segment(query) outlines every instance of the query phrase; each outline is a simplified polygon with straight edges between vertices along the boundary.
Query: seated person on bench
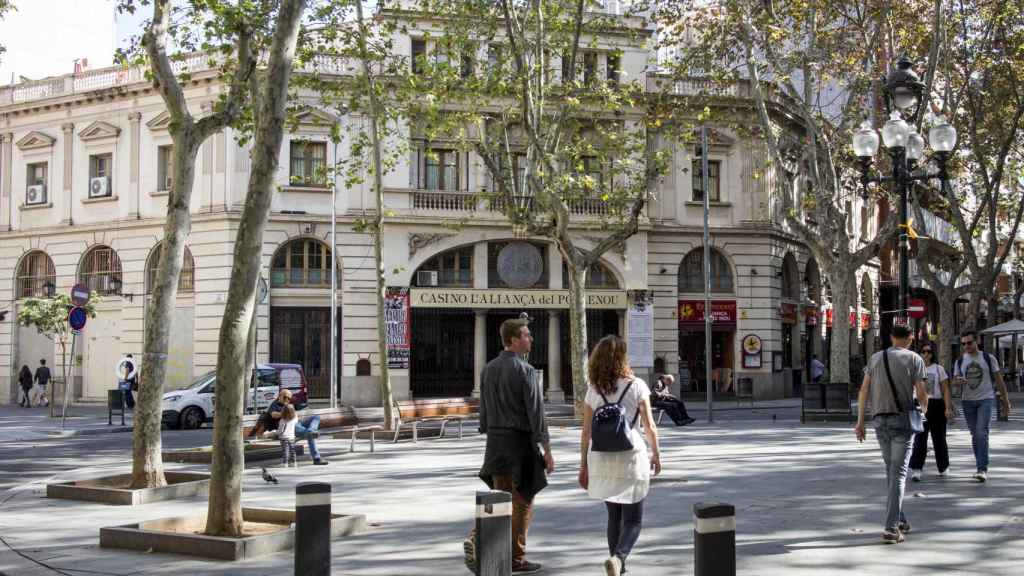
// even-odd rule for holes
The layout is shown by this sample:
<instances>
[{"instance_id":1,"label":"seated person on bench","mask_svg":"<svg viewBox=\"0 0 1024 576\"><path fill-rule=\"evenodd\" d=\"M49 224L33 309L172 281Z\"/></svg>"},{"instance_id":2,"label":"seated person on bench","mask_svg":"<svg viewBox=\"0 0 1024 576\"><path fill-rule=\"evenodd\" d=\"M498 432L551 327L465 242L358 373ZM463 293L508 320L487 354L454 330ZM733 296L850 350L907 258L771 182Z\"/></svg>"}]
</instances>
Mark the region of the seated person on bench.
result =
<instances>
[{"instance_id":1,"label":"seated person on bench","mask_svg":"<svg viewBox=\"0 0 1024 576\"><path fill-rule=\"evenodd\" d=\"M659 375L652 390L651 403L655 409L663 409L677 426L683 426L695 422L694 418L689 417L684 402L671 394L670 390L675 380L673 376L668 374Z\"/></svg>"},{"instance_id":2,"label":"seated person on bench","mask_svg":"<svg viewBox=\"0 0 1024 576\"><path fill-rule=\"evenodd\" d=\"M261 415L247 437L255 437L266 431L272 431L277 430L282 411L285 404L291 404L292 392L287 389L281 389L277 397ZM329 462L322 459L316 444L316 438L321 418L317 415L300 418L295 427L296 440L306 440L309 447L310 454L315 465L325 465Z\"/></svg>"}]
</instances>

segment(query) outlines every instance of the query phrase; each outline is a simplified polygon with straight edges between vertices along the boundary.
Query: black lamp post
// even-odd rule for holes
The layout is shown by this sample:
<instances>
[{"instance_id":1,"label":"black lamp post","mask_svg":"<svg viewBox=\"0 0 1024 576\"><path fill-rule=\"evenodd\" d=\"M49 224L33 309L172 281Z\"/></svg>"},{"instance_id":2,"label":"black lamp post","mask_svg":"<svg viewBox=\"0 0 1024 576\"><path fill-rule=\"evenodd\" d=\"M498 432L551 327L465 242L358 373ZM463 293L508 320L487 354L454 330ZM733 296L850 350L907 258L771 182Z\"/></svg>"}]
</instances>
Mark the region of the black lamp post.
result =
<instances>
[{"instance_id":1,"label":"black lamp post","mask_svg":"<svg viewBox=\"0 0 1024 576\"><path fill-rule=\"evenodd\" d=\"M881 139L890 155L892 163L892 175L871 174L872 159L878 151L879 136L868 119L852 137L853 150L860 160L861 180L866 198L869 184L892 182L900 197L899 218L899 301L896 320L906 322L910 289L908 193L914 182L938 179L944 187L948 181L947 162L956 142L956 129L939 116L929 130L929 141L938 166L937 172L915 172L925 150L925 141L912 125L903 120L901 111L905 112L913 123L921 109L924 85L912 69L913 63L903 56L884 82L884 96L889 119L881 130Z\"/></svg>"}]
</instances>

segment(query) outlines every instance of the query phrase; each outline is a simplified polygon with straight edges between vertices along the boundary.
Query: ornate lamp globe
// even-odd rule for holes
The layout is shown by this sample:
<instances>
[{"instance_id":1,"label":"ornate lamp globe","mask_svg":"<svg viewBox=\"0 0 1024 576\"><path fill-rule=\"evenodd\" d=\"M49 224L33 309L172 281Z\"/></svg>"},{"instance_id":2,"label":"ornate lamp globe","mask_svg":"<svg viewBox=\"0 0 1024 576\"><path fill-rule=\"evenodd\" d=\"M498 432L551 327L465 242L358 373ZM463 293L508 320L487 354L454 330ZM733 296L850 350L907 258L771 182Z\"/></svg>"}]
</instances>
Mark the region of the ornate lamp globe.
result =
<instances>
[{"instance_id":1,"label":"ornate lamp globe","mask_svg":"<svg viewBox=\"0 0 1024 576\"><path fill-rule=\"evenodd\" d=\"M941 116L935 125L932 126L929 131L929 142L933 151L941 153L948 153L952 151L955 146L957 139L957 133L954 127L950 124Z\"/></svg>"},{"instance_id":2,"label":"ornate lamp globe","mask_svg":"<svg viewBox=\"0 0 1024 576\"><path fill-rule=\"evenodd\" d=\"M902 148L906 146L910 130L909 126L902 118L898 111L892 111L890 118L882 128L882 138L884 145L888 148Z\"/></svg>"},{"instance_id":3,"label":"ornate lamp globe","mask_svg":"<svg viewBox=\"0 0 1024 576\"><path fill-rule=\"evenodd\" d=\"M870 121L865 120L857 131L853 134L852 141L853 148L856 155L861 158L871 158L876 154L879 146L879 137L876 131L872 127Z\"/></svg>"},{"instance_id":4,"label":"ornate lamp globe","mask_svg":"<svg viewBox=\"0 0 1024 576\"><path fill-rule=\"evenodd\" d=\"M925 146L924 138L915 130L912 129L907 139L906 152L908 160L916 161L920 160L923 155Z\"/></svg>"}]
</instances>

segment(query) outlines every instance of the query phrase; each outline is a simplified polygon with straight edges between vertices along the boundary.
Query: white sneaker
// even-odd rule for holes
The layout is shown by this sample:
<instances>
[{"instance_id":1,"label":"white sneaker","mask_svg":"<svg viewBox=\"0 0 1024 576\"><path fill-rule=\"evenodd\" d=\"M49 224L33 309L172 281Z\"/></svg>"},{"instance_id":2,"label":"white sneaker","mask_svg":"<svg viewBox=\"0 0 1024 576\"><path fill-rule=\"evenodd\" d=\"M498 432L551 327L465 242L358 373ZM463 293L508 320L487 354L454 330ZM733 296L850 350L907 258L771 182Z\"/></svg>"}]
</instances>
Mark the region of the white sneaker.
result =
<instances>
[{"instance_id":1,"label":"white sneaker","mask_svg":"<svg viewBox=\"0 0 1024 576\"><path fill-rule=\"evenodd\" d=\"M621 559L615 556L611 556L604 563L605 570L606 576L620 576L622 567Z\"/></svg>"},{"instance_id":2,"label":"white sneaker","mask_svg":"<svg viewBox=\"0 0 1024 576\"><path fill-rule=\"evenodd\" d=\"M912 469L911 472L911 479L916 482L920 482L922 478L922 470L918 469Z\"/></svg>"},{"instance_id":3,"label":"white sneaker","mask_svg":"<svg viewBox=\"0 0 1024 576\"><path fill-rule=\"evenodd\" d=\"M974 479L976 479L979 483L983 483L987 481L987 472L985 471L979 471L974 475Z\"/></svg>"}]
</instances>

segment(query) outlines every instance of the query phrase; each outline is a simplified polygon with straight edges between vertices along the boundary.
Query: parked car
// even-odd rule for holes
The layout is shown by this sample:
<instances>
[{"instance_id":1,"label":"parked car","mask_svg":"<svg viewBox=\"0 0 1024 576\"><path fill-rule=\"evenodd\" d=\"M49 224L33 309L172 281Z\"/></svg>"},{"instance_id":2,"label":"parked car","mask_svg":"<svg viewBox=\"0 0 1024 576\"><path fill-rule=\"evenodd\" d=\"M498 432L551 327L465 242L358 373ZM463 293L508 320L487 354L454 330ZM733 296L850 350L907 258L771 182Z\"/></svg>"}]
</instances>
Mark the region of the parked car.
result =
<instances>
[{"instance_id":1,"label":"parked car","mask_svg":"<svg viewBox=\"0 0 1024 576\"><path fill-rule=\"evenodd\" d=\"M212 422L214 414L214 400L216 373L212 371L198 377L189 385L179 390L165 393L162 400L162 422L171 428L193 429L200 428L205 422ZM282 387L289 389L293 392L293 402L297 409L303 409L308 401L307 385L302 366L295 364L274 364L257 364L256 377L251 383L246 398L246 408L256 412L265 410L278 394Z\"/></svg>"}]
</instances>

